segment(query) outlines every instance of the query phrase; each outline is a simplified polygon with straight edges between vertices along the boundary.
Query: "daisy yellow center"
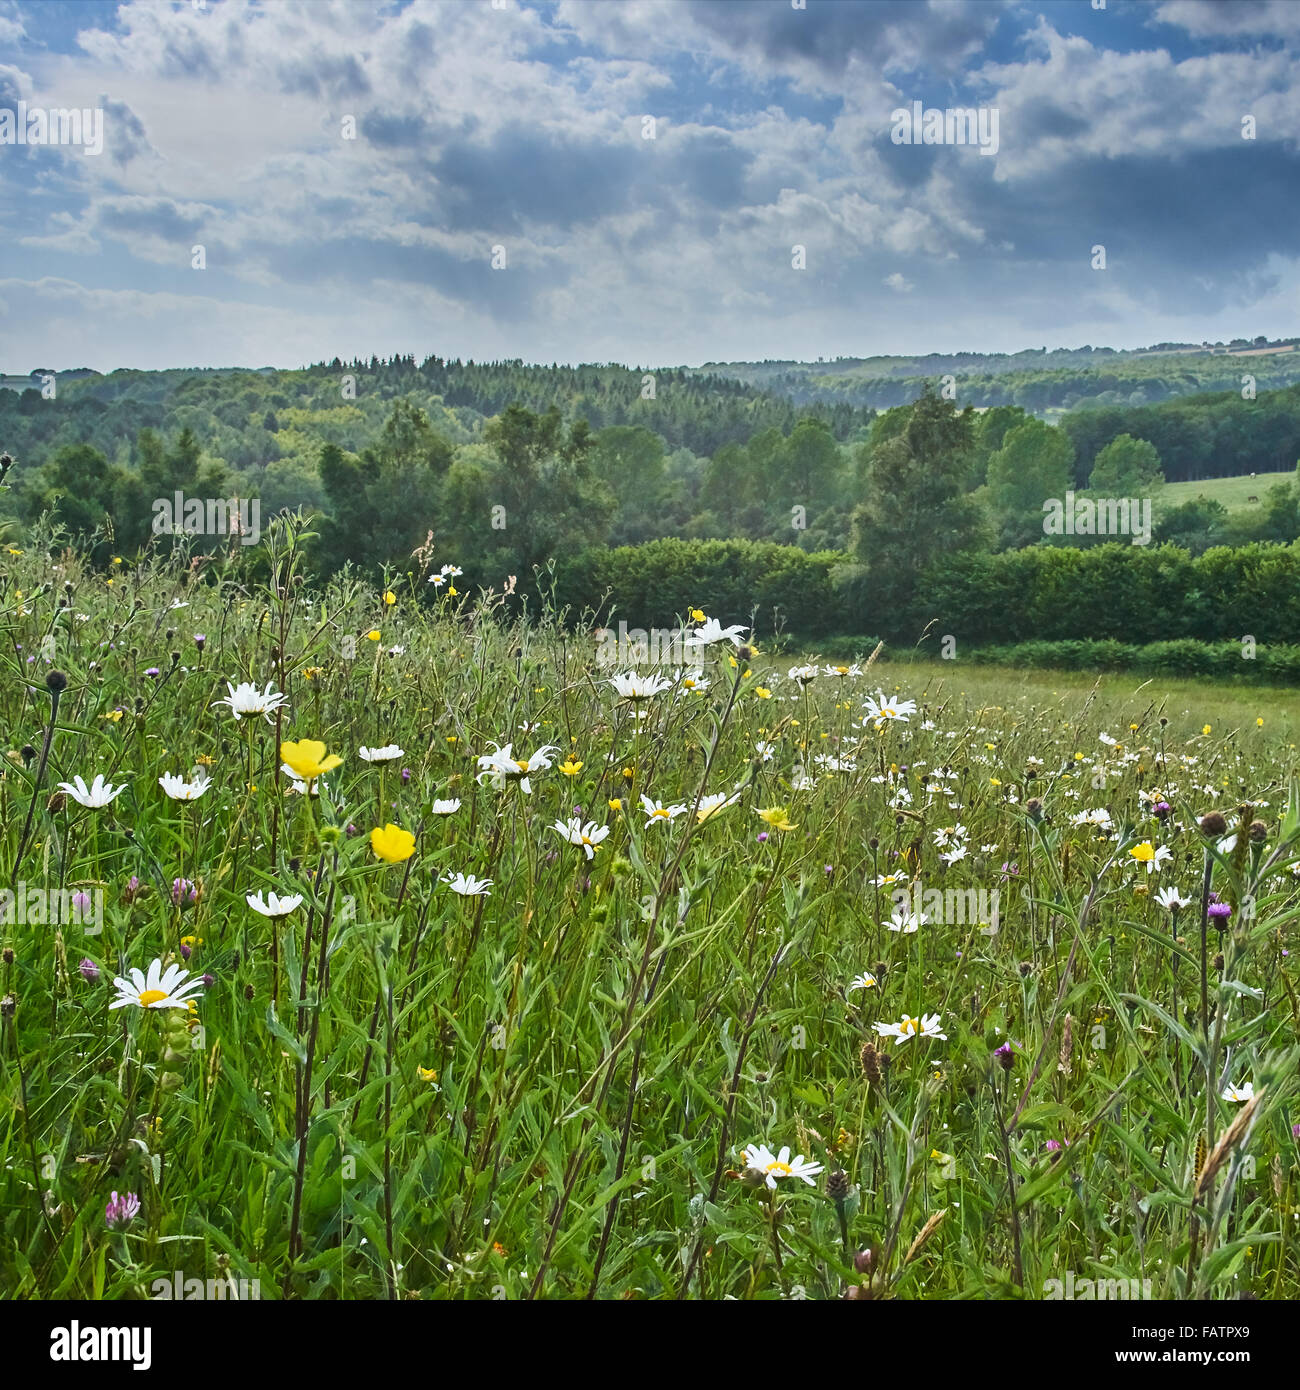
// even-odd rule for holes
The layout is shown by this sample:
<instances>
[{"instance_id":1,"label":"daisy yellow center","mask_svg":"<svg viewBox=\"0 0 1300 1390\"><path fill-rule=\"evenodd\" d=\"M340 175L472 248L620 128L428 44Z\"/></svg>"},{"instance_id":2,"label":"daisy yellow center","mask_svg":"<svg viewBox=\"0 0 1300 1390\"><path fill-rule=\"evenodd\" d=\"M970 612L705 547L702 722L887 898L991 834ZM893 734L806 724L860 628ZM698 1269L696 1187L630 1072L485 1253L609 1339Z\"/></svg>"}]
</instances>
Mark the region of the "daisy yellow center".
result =
<instances>
[{"instance_id":1,"label":"daisy yellow center","mask_svg":"<svg viewBox=\"0 0 1300 1390\"><path fill-rule=\"evenodd\" d=\"M516 765L520 771L526 773L529 769L528 761L516 760Z\"/></svg>"},{"instance_id":2,"label":"daisy yellow center","mask_svg":"<svg viewBox=\"0 0 1300 1390\"><path fill-rule=\"evenodd\" d=\"M918 1023L915 1018L905 1017L901 1026L901 1032L904 1034L915 1034L918 1030Z\"/></svg>"},{"instance_id":3,"label":"daisy yellow center","mask_svg":"<svg viewBox=\"0 0 1300 1390\"><path fill-rule=\"evenodd\" d=\"M652 817L666 818L671 819L670 813L667 809L661 808L652 812Z\"/></svg>"},{"instance_id":4,"label":"daisy yellow center","mask_svg":"<svg viewBox=\"0 0 1300 1390\"><path fill-rule=\"evenodd\" d=\"M793 1171L791 1165L779 1161L775 1161L767 1165L765 1172L779 1172L786 1175L790 1175Z\"/></svg>"},{"instance_id":5,"label":"daisy yellow center","mask_svg":"<svg viewBox=\"0 0 1300 1390\"><path fill-rule=\"evenodd\" d=\"M167 992L157 989L150 989L142 992L139 997L139 1003L141 1007L148 1007L157 1002L167 998Z\"/></svg>"}]
</instances>

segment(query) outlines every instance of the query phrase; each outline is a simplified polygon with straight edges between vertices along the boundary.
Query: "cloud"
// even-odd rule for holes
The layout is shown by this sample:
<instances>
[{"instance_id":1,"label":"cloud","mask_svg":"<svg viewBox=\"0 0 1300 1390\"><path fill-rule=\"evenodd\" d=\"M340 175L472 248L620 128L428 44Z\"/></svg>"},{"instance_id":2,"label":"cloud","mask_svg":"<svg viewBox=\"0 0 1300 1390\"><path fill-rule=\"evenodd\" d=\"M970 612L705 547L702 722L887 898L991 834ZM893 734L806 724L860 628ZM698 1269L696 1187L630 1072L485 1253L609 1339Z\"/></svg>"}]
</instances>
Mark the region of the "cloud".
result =
<instances>
[{"instance_id":1,"label":"cloud","mask_svg":"<svg viewBox=\"0 0 1300 1390\"><path fill-rule=\"evenodd\" d=\"M4 232L23 246L25 283L46 289L5 293L27 350L61 361L50 304L64 293L110 327L94 341L117 360L267 362L371 351L652 362L1077 342L1216 336L1217 321L1255 332L1291 331L1300 82L1285 9L1260 3L1217 7L1167 0L1136 25L1079 6L1055 26L1033 3L812 0L804 11L775 0L564 0L542 3L356 5L345 0L210 0L204 9L147 0L93 10L58 48L23 46L23 69L0 66L0 98L104 107L107 159L71 159L63 150L0 160ZM997 106L1001 147L995 159L968 148L892 145L889 112L917 98L929 105ZM1089 249L1106 244L1108 272L1090 270ZM39 26L0 0L0 21ZM208 271L188 267L193 244L207 247ZM491 268L492 246L506 247L508 269ZM45 316L31 333L22 314L36 304ZM804 247L807 270L792 268L793 246ZM1241 139L1247 113L1258 138Z\"/></svg>"},{"instance_id":2,"label":"cloud","mask_svg":"<svg viewBox=\"0 0 1300 1390\"><path fill-rule=\"evenodd\" d=\"M1300 10L1293 0L1165 0L1156 7L1155 21L1180 28L1195 36L1207 38L1252 35L1277 35L1289 38L1300 38Z\"/></svg>"}]
</instances>

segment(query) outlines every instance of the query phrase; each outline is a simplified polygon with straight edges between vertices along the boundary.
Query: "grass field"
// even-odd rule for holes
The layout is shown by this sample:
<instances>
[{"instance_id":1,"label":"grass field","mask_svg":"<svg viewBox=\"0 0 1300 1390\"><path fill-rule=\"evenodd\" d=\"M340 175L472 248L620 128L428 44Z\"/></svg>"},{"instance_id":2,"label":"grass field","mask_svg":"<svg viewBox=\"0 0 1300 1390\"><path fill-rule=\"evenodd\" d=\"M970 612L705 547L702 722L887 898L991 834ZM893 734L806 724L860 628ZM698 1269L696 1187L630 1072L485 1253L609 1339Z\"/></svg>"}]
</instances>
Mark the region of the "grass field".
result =
<instances>
[{"instance_id":1,"label":"grass field","mask_svg":"<svg viewBox=\"0 0 1300 1390\"><path fill-rule=\"evenodd\" d=\"M1194 481L1167 483L1159 491L1159 506L1164 510L1203 497L1219 502L1230 512L1241 510L1258 505L1263 501L1269 488L1278 483L1291 483L1296 479L1294 470L1260 473L1253 478L1247 476L1231 477ZM1259 498L1259 503L1249 502L1251 497Z\"/></svg>"},{"instance_id":2,"label":"grass field","mask_svg":"<svg viewBox=\"0 0 1300 1390\"><path fill-rule=\"evenodd\" d=\"M1042 1298L1066 1278L1148 1281L1150 1297L1298 1297L1295 919L1300 908L1300 814L1289 693L932 666L798 666L704 629L698 669L634 672L597 665L589 636L503 622L499 600L434 565L437 582L310 591L297 577L299 539L276 522L273 582L262 589L165 561L99 574L37 552L5 557L0 707L10 743L0 793L7 888L0 980L0 1288L7 1297L160 1298L180 1280L229 1281L264 1298Z\"/></svg>"}]
</instances>

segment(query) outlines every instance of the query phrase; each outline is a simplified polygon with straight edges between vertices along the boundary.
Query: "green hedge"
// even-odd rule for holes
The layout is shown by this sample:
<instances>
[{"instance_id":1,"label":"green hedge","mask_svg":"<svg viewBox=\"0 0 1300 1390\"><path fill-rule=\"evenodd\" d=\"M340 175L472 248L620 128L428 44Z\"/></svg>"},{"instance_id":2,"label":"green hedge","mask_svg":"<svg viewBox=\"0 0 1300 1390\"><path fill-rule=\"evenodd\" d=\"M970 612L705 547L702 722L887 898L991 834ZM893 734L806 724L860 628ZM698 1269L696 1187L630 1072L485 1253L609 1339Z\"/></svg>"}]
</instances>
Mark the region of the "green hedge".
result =
<instances>
[{"instance_id":1,"label":"green hedge","mask_svg":"<svg viewBox=\"0 0 1300 1390\"><path fill-rule=\"evenodd\" d=\"M1038 546L1006 553L954 555L927 573L907 593L884 596L872 577L839 551L806 552L796 547L761 542L661 540L639 546L587 551L556 560L555 596L575 614L598 606L597 621L624 620L632 627L668 626L694 606L725 622L748 622L754 613L759 634L769 640L777 629L806 642L841 635L847 642L873 634L906 649L928 632L920 651L937 656L943 636L954 636L958 650L1053 643L1054 661L1067 661L1071 643L1081 643L1079 661L1129 664L1132 650L1143 648L1156 671L1211 674L1220 669L1201 647L1233 644L1249 633L1261 647L1257 668L1266 665L1263 649L1284 646L1300 637L1300 545L1257 544L1215 548L1196 558L1178 547L1107 543L1085 548Z\"/></svg>"},{"instance_id":2,"label":"green hedge","mask_svg":"<svg viewBox=\"0 0 1300 1390\"><path fill-rule=\"evenodd\" d=\"M984 647L962 654L962 659L978 664L1093 672L1123 670L1155 675L1194 678L1236 679L1245 682L1284 685L1300 683L1300 645L1257 646L1253 658L1248 658L1241 642L1208 643L1182 639L1145 644L1128 644L1110 640L1032 641L1009 645Z\"/></svg>"},{"instance_id":3,"label":"green hedge","mask_svg":"<svg viewBox=\"0 0 1300 1390\"><path fill-rule=\"evenodd\" d=\"M831 579L832 572L846 563L847 557L838 552L808 552L782 544L744 541L682 541L667 539L636 546L591 550L557 560L554 591L557 604L576 614L593 607L599 622L625 620L631 628L669 627L690 609L699 607L725 624L749 622L752 613L760 635L769 636L779 629L807 639L849 631Z\"/></svg>"}]
</instances>

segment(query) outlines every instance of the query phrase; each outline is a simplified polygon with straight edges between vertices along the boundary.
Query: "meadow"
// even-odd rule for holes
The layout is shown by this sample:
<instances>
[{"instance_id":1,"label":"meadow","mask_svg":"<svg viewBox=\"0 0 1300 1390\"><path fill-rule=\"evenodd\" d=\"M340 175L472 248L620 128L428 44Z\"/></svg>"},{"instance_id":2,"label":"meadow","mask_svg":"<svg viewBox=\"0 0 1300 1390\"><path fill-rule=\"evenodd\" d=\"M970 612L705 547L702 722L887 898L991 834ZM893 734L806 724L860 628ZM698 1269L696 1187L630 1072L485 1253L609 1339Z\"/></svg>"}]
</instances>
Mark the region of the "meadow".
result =
<instances>
[{"instance_id":1,"label":"meadow","mask_svg":"<svg viewBox=\"0 0 1300 1390\"><path fill-rule=\"evenodd\" d=\"M583 614L511 613L506 575L459 574L455 556L428 551L380 590L343 575L318 593L302 575L303 529L280 519L269 532L270 583L246 581L234 556L193 562L185 549L94 569L34 533L0 556L3 920L0 924L0 1290L6 1298L144 1299L215 1286L271 1299L1041 1299L1068 1281L1148 1280L1151 1298L1300 1297L1296 990L1290 949L1300 908L1300 810L1290 692L969 668L771 656L745 613L683 613L693 644L681 667L608 666Z\"/></svg>"},{"instance_id":2,"label":"meadow","mask_svg":"<svg viewBox=\"0 0 1300 1390\"><path fill-rule=\"evenodd\" d=\"M1160 507L1165 510L1203 497L1219 503L1230 513L1242 511L1250 507L1260 505L1271 487L1292 482L1295 477L1294 471L1275 471L1248 475L1173 482L1163 485L1159 491Z\"/></svg>"}]
</instances>

